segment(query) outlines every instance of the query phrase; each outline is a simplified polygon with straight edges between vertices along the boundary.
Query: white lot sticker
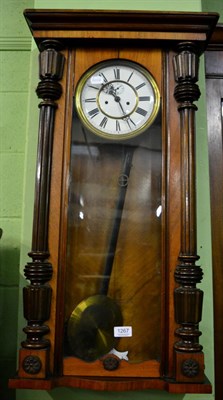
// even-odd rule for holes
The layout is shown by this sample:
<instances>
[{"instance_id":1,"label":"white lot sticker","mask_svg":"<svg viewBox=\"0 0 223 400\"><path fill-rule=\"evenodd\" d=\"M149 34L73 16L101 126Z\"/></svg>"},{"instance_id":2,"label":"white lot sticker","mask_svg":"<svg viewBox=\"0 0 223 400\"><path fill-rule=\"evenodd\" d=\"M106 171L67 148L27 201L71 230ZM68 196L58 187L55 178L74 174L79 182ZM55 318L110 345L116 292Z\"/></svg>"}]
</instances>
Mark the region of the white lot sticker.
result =
<instances>
[{"instance_id":1,"label":"white lot sticker","mask_svg":"<svg viewBox=\"0 0 223 400\"><path fill-rule=\"evenodd\" d=\"M118 326L114 327L114 337L132 337L132 327L130 326Z\"/></svg>"}]
</instances>

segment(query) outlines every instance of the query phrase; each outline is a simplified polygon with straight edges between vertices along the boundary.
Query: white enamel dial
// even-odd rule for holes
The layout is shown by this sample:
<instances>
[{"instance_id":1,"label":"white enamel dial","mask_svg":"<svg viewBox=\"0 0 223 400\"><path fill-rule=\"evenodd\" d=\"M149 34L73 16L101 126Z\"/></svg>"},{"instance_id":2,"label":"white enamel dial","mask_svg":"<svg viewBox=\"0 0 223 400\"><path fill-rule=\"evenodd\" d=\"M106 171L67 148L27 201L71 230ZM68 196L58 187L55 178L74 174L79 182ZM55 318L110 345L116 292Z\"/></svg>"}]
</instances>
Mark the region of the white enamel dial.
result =
<instances>
[{"instance_id":1,"label":"white enamel dial","mask_svg":"<svg viewBox=\"0 0 223 400\"><path fill-rule=\"evenodd\" d=\"M79 81L76 92L76 104L77 112L86 127L98 135L112 139L123 139L137 135L145 130L152 123L158 112L160 99L158 86L147 70L136 63L127 60L115 59L103 62L96 65L86 72Z\"/></svg>"}]
</instances>

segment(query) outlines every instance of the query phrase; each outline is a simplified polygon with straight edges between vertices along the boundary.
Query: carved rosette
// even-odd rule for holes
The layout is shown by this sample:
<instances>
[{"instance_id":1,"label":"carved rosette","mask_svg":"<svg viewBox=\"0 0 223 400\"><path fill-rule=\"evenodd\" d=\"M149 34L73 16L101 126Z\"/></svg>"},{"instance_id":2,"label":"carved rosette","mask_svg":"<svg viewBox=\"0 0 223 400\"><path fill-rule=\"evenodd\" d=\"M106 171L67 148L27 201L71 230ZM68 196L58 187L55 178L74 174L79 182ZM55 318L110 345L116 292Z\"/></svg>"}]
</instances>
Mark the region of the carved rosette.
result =
<instances>
[{"instance_id":1,"label":"carved rosette","mask_svg":"<svg viewBox=\"0 0 223 400\"><path fill-rule=\"evenodd\" d=\"M175 273L175 279L179 286L174 293L175 315L175 320L180 326L176 330L176 334L179 338L174 347L176 352L194 353L201 352L202 347L199 343L199 337L201 333L198 328L198 325L201 320L202 310L203 292L196 287L197 283L201 282L203 274L202 270L196 263L200 257L197 254L196 229L196 201L195 178L195 112L197 108L193 102L198 100L200 96L200 91L196 82L198 81L199 55L197 49L193 43L186 42L178 45L178 52L173 61L176 84L174 95L178 103L178 110L180 114L181 156L181 250L179 256L179 263L176 268ZM186 369L181 366L184 376Z\"/></svg>"},{"instance_id":2,"label":"carved rosette","mask_svg":"<svg viewBox=\"0 0 223 400\"><path fill-rule=\"evenodd\" d=\"M103 366L105 370L109 371L113 371L118 369L120 364L120 359L116 356L113 354L108 354L108 355L104 357L102 361L103 361Z\"/></svg>"},{"instance_id":3,"label":"carved rosette","mask_svg":"<svg viewBox=\"0 0 223 400\"><path fill-rule=\"evenodd\" d=\"M197 376L199 373L199 364L196 360L192 359L188 359L184 361L181 366L183 375L184 375L189 378L193 378Z\"/></svg>"},{"instance_id":4,"label":"carved rosette","mask_svg":"<svg viewBox=\"0 0 223 400\"><path fill-rule=\"evenodd\" d=\"M28 356L24 358L23 363L23 368L26 373L32 375L38 374L41 369L42 365L41 360L36 356Z\"/></svg>"},{"instance_id":5,"label":"carved rosette","mask_svg":"<svg viewBox=\"0 0 223 400\"><path fill-rule=\"evenodd\" d=\"M59 51L62 47L58 41L50 40L46 40L41 45L41 51L39 57L39 71L40 81L36 90L38 97L42 99L39 106L40 110L38 144L38 150L36 174L34 214L33 221L33 228L32 249L29 255L32 259L25 267L24 273L26 278L31 283L23 289L24 316L28 322L24 330L27 336L26 340L22 342L23 349L36 350L47 349L50 345L49 341L43 337L49 332L49 327L43 323L48 320L50 316L51 298L51 288L48 283L51 280L53 271L52 266L48 259L50 255L48 249L48 235L49 201L52 151L55 111L57 107L56 101L60 98L62 91L60 81L63 73L64 57ZM31 364L26 362L27 372Z\"/></svg>"}]
</instances>

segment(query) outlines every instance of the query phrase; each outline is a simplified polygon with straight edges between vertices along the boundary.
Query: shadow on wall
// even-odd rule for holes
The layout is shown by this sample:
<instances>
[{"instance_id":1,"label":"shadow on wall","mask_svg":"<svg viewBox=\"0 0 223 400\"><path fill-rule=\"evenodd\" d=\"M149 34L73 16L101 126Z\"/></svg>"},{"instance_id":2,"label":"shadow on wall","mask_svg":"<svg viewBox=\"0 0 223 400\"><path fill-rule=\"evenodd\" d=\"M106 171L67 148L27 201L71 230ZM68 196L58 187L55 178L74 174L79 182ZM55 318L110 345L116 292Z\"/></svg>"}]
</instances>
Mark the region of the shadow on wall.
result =
<instances>
[{"instance_id":1,"label":"shadow on wall","mask_svg":"<svg viewBox=\"0 0 223 400\"><path fill-rule=\"evenodd\" d=\"M180 394L175 394L163 392L152 390L148 390L133 392L135 391L121 392L96 392L77 389L76 390L72 389L61 388L59 389L55 389L51 392L48 392L50 398L46 397L46 400L80 400L86 399L87 400L131 400L181 400L183 399L184 395Z\"/></svg>"},{"instance_id":2,"label":"shadow on wall","mask_svg":"<svg viewBox=\"0 0 223 400\"><path fill-rule=\"evenodd\" d=\"M16 400L115 400L168 400L182 400L185 396L182 394L175 394L157 391L153 390L137 391L120 392L92 391L80 389L62 388L57 388L47 392L43 392L39 390L32 391L30 390L18 390L17 393Z\"/></svg>"}]
</instances>

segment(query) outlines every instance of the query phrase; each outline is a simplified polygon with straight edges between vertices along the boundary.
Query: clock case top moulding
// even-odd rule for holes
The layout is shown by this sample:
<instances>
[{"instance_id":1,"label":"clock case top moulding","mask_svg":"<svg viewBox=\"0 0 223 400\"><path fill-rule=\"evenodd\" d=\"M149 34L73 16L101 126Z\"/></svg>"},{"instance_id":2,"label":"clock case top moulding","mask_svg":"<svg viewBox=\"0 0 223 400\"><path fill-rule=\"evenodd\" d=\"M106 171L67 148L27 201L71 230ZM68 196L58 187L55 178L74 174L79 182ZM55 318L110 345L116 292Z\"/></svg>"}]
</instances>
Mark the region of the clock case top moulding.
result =
<instances>
[{"instance_id":1,"label":"clock case top moulding","mask_svg":"<svg viewBox=\"0 0 223 400\"><path fill-rule=\"evenodd\" d=\"M195 143L195 112L197 108L193 102L199 99L198 74L199 56L204 52L217 23L218 17L217 13L204 13L128 11L78 10L26 10L24 14L33 36L40 51L40 81L37 88L37 95L41 99L36 183L33 228L32 249L29 255L32 260L25 266L25 276L30 283L24 290L24 315L28 325L24 329L26 337L19 352L19 364L18 375L8 383L11 388L28 388L48 390L57 386L67 386L101 390L125 390L160 389L175 393L185 393L189 392L206 393L211 392L211 386L204 376L204 357L199 340L201 333L197 328L201 318L203 292L195 286L202 280L202 269L195 264L199 258L196 247ZM66 132L70 131L71 110L66 109L65 98L71 99L73 87L66 77L71 67L68 62L70 50L77 47L88 48L124 48L142 49L159 48L164 55L163 68L166 79L163 95L164 107L164 123L167 138L164 151L166 152L164 171L166 204L165 227L167 233L165 237L166 275L165 313L166 329L163 338L162 370L159 376L144 378L137 371L135 377L119 377L117 368L116 378L101 374L100 369L94 376L88 377L75 374L63 375L62 366L62 329L61 310L63 306L63 288L60 282L65 278L61 269L61 254L65 252L60 236L60 232L65 211L61 205L61 196L57 194L59 186L64 189L66 185L63 179L63 170L68 160L63 153L64 143L66 148ZM176 110L176 123L168 117L173 106ZM172 140L178 143L181 155L173 152ZM174 174L177 169L180 178L175 183ZM174 220L174 214L179 216L180 222Z\"/></svg>"}]
</instances>

